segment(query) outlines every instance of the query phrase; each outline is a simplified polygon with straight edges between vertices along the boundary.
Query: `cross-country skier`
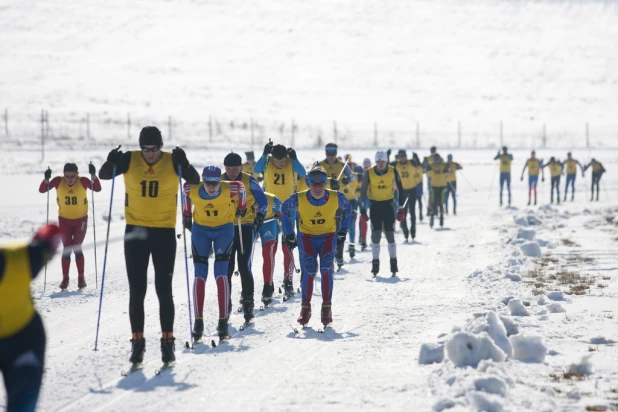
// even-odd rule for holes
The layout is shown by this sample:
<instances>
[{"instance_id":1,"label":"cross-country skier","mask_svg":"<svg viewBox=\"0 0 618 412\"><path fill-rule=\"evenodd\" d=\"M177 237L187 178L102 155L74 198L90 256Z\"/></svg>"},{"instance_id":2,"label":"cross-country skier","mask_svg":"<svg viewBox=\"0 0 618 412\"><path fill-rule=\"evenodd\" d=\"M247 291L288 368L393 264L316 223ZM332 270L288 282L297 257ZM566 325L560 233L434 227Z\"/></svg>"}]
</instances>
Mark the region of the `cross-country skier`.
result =
<instances>
[{"instance_id":1,"label":"cross-country skier","mask_svg":"<svg viewBox=\"0 0 618 412\"><path fill-rule=\"evenodd\" d=\"M352 215L351 215L348 236L349 243L348 252L351 260L354 258L356 254L355 244L356 240L356 226L360 195L360 185L364 171L363 167L353 162L352 162L352 154L348 154L344 157L348 162L348 164L354 175L354 180L349 183L349 192L344 189L344 193L352 205Z\"/></svg>"},{"instance_id":2,"label":"cross-country skier","mask_svg":"<svg viewBox=\"0 0 618 412\"><path fill-rule=\"evenodd\" d=\"M63 291L69 284L69 275L71 259L71 254L74 253L78 274L78 288L81 289L87 286L85 279L85 262L82 247L88 225L88 189L98 192L102 189L99 180L96 176L96 170L94 164L89 164L89 172L92 180L86 177L79 177L78 166L74 163L65 163L63 170L63 176L57 176L50 180L52 172L50 168L44 172L44 180L40 183L39 193L45 193L52 188L56 189L57 197L59 226L62 233L63 250L61 262L63 278L59 286Z\"/></svg>"},{"instance_id":3,"label":"cross-country skier","mask_svg":"<svg viewBox=\"0 0 618 412\"><path fill-rule=\"evenodd\" d=\"M6 390L6 411L35 411L42 381L45 359L46 337L42 321L33 304L30 287L31 282L56 251L61 241L61 230L54 224L48 224L39 229L30 242L7 245L0 248L0 372L2 373Z\"/></svg>"},{"instance_id":4,"label":"cross-country skier","mask_svg":"<svg viewBox=\"0 0 618 412\"><path fill-rule=\"evenodd\" d=\"M551 202L553 205L554 197L554 188L556 192L556 200L557 204L560 204L560 195L559 190L560 178L563 173L563 166L561 162L556 160L555 157L551 157L549 162L543 165L542 168L549 167L551 176L551 187L550 191L551 195Z\"/></svg>"},{"instance_id":5,"label":"cross-country skier","mask_svg":"<svg viewBox=\"0 0 618 412\"><path fill-rule=\"evenodd\" d=\"M584 173L588 168L592 168L592 174L591 197L591 201L595 200L594 199L594 190L596 186L596 201L599 201L599 186L600 180L603 174L606 170L601 163L597 161L593 158L589 164L584 167Z\"/></svg>"},{"instance_id":6,"label":"cross-country skier","mask_svg":"<svg viewBox=\"0 0 618 412\"><path fill-rule=\"evenodd\" d=\"M448 164L444 162L440 155L437 155L434 159L434 161L431 167L427 173L431 181L431 186L430 199L432 199L430 217L430 227L433 227L435 217L440 211L439 219L441 228L443 226L444 220L444 197L446 192L447 182L447 177L450 170Z\"/></svg>"},{"instance_id":7,"label":"cross-country skier","mask_svg":"<svg viewBox=\"0 0 618 412\"><path fill-rule=\"evenodd\" d=\"M281 208L282 202L274 195L268 192L264 192L268 202L267 214L265 216L265 223L259 228L258 233L261 240L263 264L263 280L264 282L262 294L262 301L266 307L271 304L274 291L274 269L275 257L278 245L279 231L279 220L281 216ZM290 294L286 289L286 296L291 297L294 293L293 289ZM293 255L290 251L291 264L293 265ZM282 246L287 249L286 245Z\"/></svg>"},{"instance_id":8,"label":"cross-country skier","mask_svg":"<svg viewBox=\"0 0 618 412\"><path fill-rule=\"evenodd\" d=\"M161 343L162 361L166 364L175 361L173 328L175 311L172 290L172 283L176 253L176 223L179 179L178 170L188 183L199 185L200 181L199 173L189 162L184 151L178 147L169 152L162 151L163 143L161 132L155 126L146 126L140 131L139 142L141 150L135 150L124 153L117 148L111 151L99 172L99 178L103 180L111 180L115 168L115 175L124 175L125 193L125 214L126 224L124 244L125 261L129 286L129 315L132 333L132 352L129 360L135 365L142 363L145 349L144 328L144 303L147 287L147 272L151 255L154 268L155 287L159 303L159 315L162 334Z\"/></svg>"},{"instance_id":9,"label":"cross-country skier","mask_svg":"<svg viewBox=\"0 0 618 412\"><path fill-rule=\"evenodd\" d=\"M257 173L253 170L256 163L255 159L255 155L253 151L245 151L246 158L246 162L242 164L242 172L254 177L260 183L263 179L262 173Z\"/></svg>"},{"instance_id":10,"label":"cross-country skier","mask_svg":"<svg viewBox=\"0 0 618 412\"><path fill-rule=\"evenodd\" d=\"M539 172L542 174L542 181L544 181L544 172L542 166L542 160L536 158L535 150L531 151L531 156L526 162L522 171L520 180L523 181L525 169L528 168L528 205L532 204L531 203L531 195L534 191L534 205L538 204L537 203L537 188Z\"/></svg>"},{"instance_id":11,"label":"cross-country skier","mask_svg":"<svg viewBox=\"0 0 618 412\"><path fill-rule=\"evenodd\" d=\"M297 179L296 176L305 176L306 172L303 166L297 157L296 151L291 147L287 148L280 144L274 145L271 141L265 145L263 154L256 163L254 170L264 174L264 191L271 193L283 202L296 191L295 183ZM294 295L293 279L293 255L287 247L282 247L283 256L284 278L284 288L286 297L290 297Z\"/></svg>"},{"instance_id":12,"label":"cross-country skier","mask_svg":"<svg viewBox=\"0 0 618 412\"><path fill-rule=\"evenodd\" d=\"M230 255L230 262L228 268L228 277L231 291L231 284L237 258L238 268L240 274L242 287L243 311L245 321L249 322L254 316L254 281L251 266L252 262L253 244L257 232L262 225L267 211L268 203L263 191L256 179L249 175L241 172L242 162L240 155L234 152L227 154L224 160L225 172L222 176L222 180L242 182L245 188L246 198L246 213L241 219L241 227L238 226L237 218L234 222L235 226L235 233L233 245Z\"/></svg>"},{"instance_id":13,"label":"cross-country skier","mask_svg":"<svg viewBox=\"0 0 618 412\"><path fill-rule=\"evenodd\" d=\"M567 159L563 162L566 170L566 181L564 199L562 200L566 201L568 192L569 185L571 185L571 189L572 193L571 200L572 202L574 200L575 186L574 186L576 178L578 164L582 173L582 179L584 176L584 168L579 161L572 158L572 153L568 151L567 155Z\"/></svg>"},{"instance_id":14,"label":"cross-country skier","mask_svg":"<svg viewBox=\"0 0 618 412\"><path fill-rule=\"evenodd\" d=\"M444 202L445 212L448 216L448 203L449 195L453 196L452 197L453 203L453 215L456 215L457 200L456 198L457 184L456 171L464 168L458 163L453 161L453 157L452 154L447 154L447 163L449 170L447 173L446 182L447 184Z\"/></svg>"},{"instance_id":15,"label":"cross-country skier","mask_svg":"<svg viewBox=\"0 0 618 412\"><path fill-rule=\"evenodd\" d=\"M322 166L315 166L309 172L306 178L310 186L310 190L294 194L283 203L282 210L282 226L285 237L285 244L292 250L298 245L301 265L303 273L302 282L302 306L298 322L303 325L309 322L311 315L311 302L314 284L314 279L318 271L318 257L321 277L322 295L321 322L326 325L332 323L333 262L337 243L344 243L346 237L350 220L351 206L343 193L326 189L328 177L327 173ZM299 221L298 237L294 236L295 222L291 211L297 210ZM340 218L338 223L337 218L338 213Z\"/></svg>"},{"instance_id":16,"label":"cross-country skier","mask_svg":"<svg viewBox=\"0 0 618 412\"><path fill-rule=\"evenodd\" d=\"M367 223L369 219L368 215L361 216L360 215L358 221L359 219L359 242L362 252L367 248L367 240L368 223ZM363 160L363 174L359 176L356 176L358 180L357 185L357 197L360 203L360 192L362 184L362 179L364 175L367 171L372 165L371 161L368 157ZM369 200L367 197L364 205L359 204L359 210L364 206L365 210L369 210Z\"/></svg>"},{"instance_id":17,"label":"cross-country skier","mask_svg":"<svg viewBox=\"0 0 618 412\"><path fill-rule=\"evenodd\" d=\"M508 194L508 205L511 206L511 164L513 160L512 154L508 153L508 149L505 145L502 149L502 154L498 150L498 154L493 158L500 161L500 206L504 205L502 199L503 188L506 183Z\"/></svg>"},{"instance_id":18,"label":"cross-country skier","mask_svg":"<svg viewBox=\"0 0 618 412\"><path fill-rule=\"evenodd\" d=\"M415 180L418 182L416 186L416 199L418 203L419 207L419 221L423 221L423 176L424 170L421 162L416 152L413 152L412 164L415 169Z\"/></svg>"},{"instance_id":19,"label":"cross-country skier","mask_svg":"<svg viewBox=\"0 0 618 412\"><path fill-rule=\"evenodd\" d=\"M380 242L383 229L387 240L390 263L390 271L393 276L398 272L396 246L394 235L394 229L395 213L393 209L394 191L398 190L400 206L404 203L404 193L398 172L395 168L387 164L388 157L385 151L377 151L375 157L376 166L367 170L363 178L361 190L361 216L366 217L367 211L364 206L366 199L370 200L370 208L372 252L372 273L376 276L379 271ZM400 221L405 218L405 211L403 207L399 207L396 218Z\"/></svg>"},{"instance_id":20,"label":"cross-country skier","mask_svg":"<svg viewBox=\"0 0 618 412\"><path fill-rule=\"evenodd\" d=\"M206 280L208 275L208 258L212 249L215 258L213 271L217 288L219 315L217 330L220 338L226 338L228 334L228 326L230 291L227 277L230 254L234 237L234 222L237 216L241 216L246 210L245 193L244 185L238 181L233 182L221 181L221 169L213 164L204 168L202 174L203 183L199 185L184 184L184 190L186 197L183 213L183 227L192 232L192 253L194 265L195 277L193 287L193 294L195 318L193 333L194 341L202 339L204 328L203 312ZM231 200L237 196L238 202Z\"/></svg>"},{"instance_id":21,"label":"cross-country skier","mask_svg":"<svg viewBox=\"0 0 618 412\"><path fill-rule=\"evenodd\" d=\"M427 207L427 214L429 215L431 212L433 203L433 199L431 197L432 193L431 188L431 176L428 172L433 164L435 159L440 156L437 152L437 148L433 145L430 149L430 155L425 157L424 158L422 163L423 169L426 174L427 186L429 197Z\"/></svg>"},{"instance_id":22,"label":"cross-country skier","mask_svg":"<svg viewBox=\"0 0 618 412\"><path fill-rule=\"evenodd\" d=\"M404 235L406 244L410 236L414 240L416 236L416 216L415 212L417 197L417 188L419 181L422 185L422 168L414 166L413 162L408 160L406 151L403 149L399 149L397 160L394 165L395 169L398 173L401 180L403 191L402 195L400 196L404 203L399 203L404 209L404 215L400 222L400 226ZM406 216L409 211L410 217L410 229L408 229ZM421 169L420 174L418 169Z\"/></svg>"}]
</instances>

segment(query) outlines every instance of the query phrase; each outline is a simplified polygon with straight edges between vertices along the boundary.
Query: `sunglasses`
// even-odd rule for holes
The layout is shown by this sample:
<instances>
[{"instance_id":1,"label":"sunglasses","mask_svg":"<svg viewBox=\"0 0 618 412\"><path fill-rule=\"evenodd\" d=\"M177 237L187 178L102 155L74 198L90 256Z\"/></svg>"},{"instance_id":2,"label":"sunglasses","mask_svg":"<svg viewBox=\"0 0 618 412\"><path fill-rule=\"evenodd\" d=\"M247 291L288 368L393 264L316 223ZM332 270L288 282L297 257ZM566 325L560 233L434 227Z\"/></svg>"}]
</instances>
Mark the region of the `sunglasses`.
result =
<instances>
[{"instance_id":1,"label":"sunglasses","mask_svg":"<svg viewBox=\"0 0 618 412\"><path fill-rule=\"evenodd\" d=\"M161 146L149 147L142 146L141 149L144 152L156 152L160 150Z\"/></svg>"}]
</instances>

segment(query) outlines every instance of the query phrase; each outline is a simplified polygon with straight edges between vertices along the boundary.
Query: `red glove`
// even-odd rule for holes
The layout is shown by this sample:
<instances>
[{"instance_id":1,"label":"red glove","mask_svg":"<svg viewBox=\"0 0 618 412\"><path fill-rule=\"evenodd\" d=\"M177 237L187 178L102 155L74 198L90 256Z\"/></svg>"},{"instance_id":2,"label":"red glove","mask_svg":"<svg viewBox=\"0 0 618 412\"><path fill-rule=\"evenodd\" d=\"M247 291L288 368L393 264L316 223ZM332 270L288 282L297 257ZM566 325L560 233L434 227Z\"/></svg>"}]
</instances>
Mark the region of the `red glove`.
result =
<instances>
[{"instance_id":1,"label":"red glove","mask_svg":"<svg viewBox=\"0 0 618 412\"><path fill-rule=\"evenodd\" d=\"M404 222L405 220L405 208L401 207L399 207L397 211L396 217L398 222Z\"/></svg>"},{"instance_id":2,"label":"red glove","mask_svg":"<svg viewBox=\"0 0 618 412\"><path fill-rule=\"evenodd\" d=\"M40 242L44 244L46 249L53 254L55 253L60 244L61 240L61 233L59 227L55 224L46 224L38 230L33 238L33 241Z\"/></svg>"},{"instance_id":3,"label":"red glove","mask_svg":"<svg viewBox=\"0 0 618 412\"><path fill-rule=\"evenodd\" d=\"M230 197L238 196L239 201L237 205L238 209L242 211L246 209L246 203L245 188L242 182L236 181L230 181Z\"/></svg>"}]
</instances>

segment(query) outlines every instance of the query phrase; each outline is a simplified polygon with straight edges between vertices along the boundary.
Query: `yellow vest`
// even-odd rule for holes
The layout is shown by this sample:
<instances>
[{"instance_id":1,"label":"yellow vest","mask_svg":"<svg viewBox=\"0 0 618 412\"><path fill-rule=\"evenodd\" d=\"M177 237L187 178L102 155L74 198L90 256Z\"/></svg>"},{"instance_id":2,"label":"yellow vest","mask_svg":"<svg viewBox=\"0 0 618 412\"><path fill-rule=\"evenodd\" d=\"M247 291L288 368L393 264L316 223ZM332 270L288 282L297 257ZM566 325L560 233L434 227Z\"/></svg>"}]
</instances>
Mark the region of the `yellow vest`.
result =
<instances>
[{"instance_id":1,"label":"yellow vest","mask_svg":"<svg viewBox=\"0 0 618 412\"><path fill-rule=\"evenodd\" d=\"M300 232L313 235L319 235L333 233L337 230L336 225L336 213L338 209L338 195L336 191L330 190L326 190L329 197L325 204L321 206L315 206L310 203L307 197L312 195L307 191L298 193L298 201L299 203L298 212L300 220Z\"/></svg>"},{"instance_id":2,"label":"yellow vest","mask_svg":"<svg viewBox=\"0 0 618 412\"><path fill-rule=\"evenodd\" d=\"M387 164L387 172L381 176L376 173L376 166L372 167L368 169L369 175L369 186L370 190L368 194L369 199L372 200L379 201L390 200L394 198L395 185L394 180L394 168Z\"/></svg>"},{"instance_id":3,"label":"yellow vest","mask_svg":"<svg viewBox=\"0 0 618 412\"><path fill-rule=\"evenodd\" d=\"M540 163L538 159L528 159L527 162L528 168L528 172L529 176L538 176L540 171Z\"/></svg>"},{"instance_id":4,"label":"yellow vest","mask_svg":"<svg viewBox=\"0 0 618 412\"><path fill-rule=\"evenodd\" d=\"M251 176L245 173L241 172L235 180L242 182L245 188L246 202L246 212L245 216L241 220L241 224L253 224L257 213L257 209L255 197L253 195L250 186L250 178ZM238 197L233 197L232 201L237 208ZM238 225L237 219L234 219L234 225ZM226 178L222 174L222 179Z\"/></svg>"},{"instance_id":5,"label":"yellow vest","mask_svg":"<svg viewBox=\"0 0 618 412\"><path fill-rule=\"evenodd\" d=\"M428 174L431 180L431 188L438 187L447 187L447 177L448 173L447 170L448 166L444 163L438 164L433 164L429 170Z\"/></svg>"},{"instance_id":6,"label":"yellow vest","mask_svg":"<svg viewBox=\"0 0 618 412\"><path fill-rule=\"evenodd\" d=\"M193 204L193 220L200 225L208 227L217 227L229 223L234 223L236 207L230 196L230 183L227 181L222 181L221 183L219 196L213 199L204 199L198 194L202 185L191 185L189 196Z\"/></svg>"},{"instance_id":7,"label":"yellow vest","mask_svg":"<svg viewBox=\"0 0 618 412\"><path fill-rule=\"evenodd\" d=\"M256 180L259 179L261 174L259 173L254 173L254 165L250 164L247 162L246 162L242 164L242 167L241 172L243 172L248 174L254 177Z\"/></svg>"},{"instance_id":8,"label":"yellow vest","mask_svg":"<svg viewBox=\"0 0 618 412\"><path fill-rule=\"evenodd\" d=\"M550 173L552 177L558 176L561 175L562 171L562 167L559 163L555 162L551 163L550 161L549 165Z\"/></svg>"},{"instance_id":9,"label":"yellow vest","mask_svg":"<svg viewBox=\"0 0 618 412\"><path fill-rule=\"evenodd\" d=\"M395 168L398 173L404 190L408 190L416 187L416 179L415 175L416 171L414 166L408 161L404 164L399 163L401 162L396 162Z\"/></svg>"},{"instance_id":10,"label":"yellow vest","mask_svg":"<svg viewBox=\"0 0 618 412\"><path fill-rule=\"evenodd\" d=\"M504 173L512 171L511 170L511 165L512 161L507 153L507 155L502 154L499 156L500 166L500 172Z\"/></svg>"},{"instance_id":11,"label":"yellow vest","mask_svg":"<svg viewBox=\"0 0 618 412\"><path fill-rule=\"evenodd\" d=\"M564 162L566 166L566 174L570 175L572 174L576 174L577 172L577 164L576 160L567 160Z\"/></svg>"},{"instance_id":12,"label":"yellow vest","mask_svg":"<svg viewBox=\"0 0 618 412\"><path fill-rule=\"evenodd\" d=\"M449 169L446 174L446 181L447 183L452 182L456 182L456 170L457 166L455 162L446 162L449 167Z\"/></svg>"},{"instance_id":13,"label":"yellow vest","mask_svg":"<svg viewBox=\"0 0 618 412\"><path fill-rule=\"evenodd\" d=\"M276 168L271 158L268 158L264 173L264 190L273 194L283 201L287 200L295 191L295 176L292 165L290 160L288 159L285 165L282 169Z\"/></svg>"},{"instance_id":14,"label":"yellow vest","mask_svg":"<svg viewBox=\"0 0 618 412\"><path fill-rule=\"evenodd\" d=\"M4 272L0 277L0 339L8 338L19 332L28 325L34 316L35 312L30 293L30 283L32 277L27 245L15 245L2 247L5 260Z\"/></svg>"},{"instance_id":15,"label":"yellow vest","mask_svg":"<svg viewBox=\"0 0 618 412\"><path fill-rule=\"evenodd\" d=\"M275 195L272 195L274 194L267 192L263 192L266 197L268 205L267 214L266 212L265 220L269 219L274 217L274 213L273 211Z\"/></svg>"},{"instance_id":16,"label":"yellow vest","mask_svg":"<svg viewBox=\"0 0 618 412\"><path fill-rule=\"evenodd\" d=\"M78 174L75 184L73 186L69 186L66 180L66 178L62 177L59 187L57 189L57 202L59 209L58 213L60 217L68 219L79 219L88 215L88 209L87 190L82 185Z\"/></svg>"},{"instance_id":17,"label":"yellow vest","mask_svg":"<svg viewBox=\"0 0 618 412\"><path fill-rule=\"evenodd\" d=\"M597 162L591 165L593 173L600 173L602 169L602 167L601 163Z\"/></svg>"},{"instance_id":18,"label":"yellow vest","mask_svg":"<svg viewBox=\"0 0 618 412\"><path fill-rule=\"evenodd\" d=\"M131 158L128 171L124 174L125 190L125 216L127 224L149 227L162 228L176 228L177 200L179 181L178 177L174 170L171 153L163 152L161 157L154 165L149 165L142 156L140 150L133 150L131 154Z\"/></svg>"}]
</instances>

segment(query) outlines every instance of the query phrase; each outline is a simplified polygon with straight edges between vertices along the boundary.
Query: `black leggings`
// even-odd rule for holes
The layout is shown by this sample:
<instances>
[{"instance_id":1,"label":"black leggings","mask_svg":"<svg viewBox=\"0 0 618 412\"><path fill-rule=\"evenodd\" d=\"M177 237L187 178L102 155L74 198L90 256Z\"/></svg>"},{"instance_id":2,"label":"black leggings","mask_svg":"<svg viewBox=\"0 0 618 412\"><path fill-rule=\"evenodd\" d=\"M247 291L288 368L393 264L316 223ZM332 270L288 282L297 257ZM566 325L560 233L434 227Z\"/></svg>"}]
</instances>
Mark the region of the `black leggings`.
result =
<instances>
[{"instance_id":1,"label":"black leggings","mask_svg":"<svg viewBox=\"0 0 618 412\"><path fill-rule=\"evenodd\" d=\"M410 235L415 239L416 231L416 216L415 207L417 199L417 192L416 187L408 190L404 190L404 195L407 200L407 203L405 207L406 214L403 216L406 216L405 220L399 223L406 238ZM407 220L407 213L409 212L411 218L410 221L410 230L408 230Z\"/></svg>"},{"instance_id":2,"label":"black leggings","mask_svg":"<svg viewBox=\"0 0 618 412\"><path fill-rule=\"evenodd\" d=\"M372 231L383 230L386 232L394 232L394 226L395 217L393 200L377 201L371 201L370 206L370 219Z\"/></svg>"},{"instance_id":3,"label":"black leggings","mask_svg":"<svg viewBox=\"0 0 618 412\"><path fill-rule=\"evenodd\" d=\"M238 269L240 274L241 280L243 299L248 300L253 300L254 296L254 280L251 268L254 238L254 227L249 225L242 225L242 237L244 253L241 253L240 246L240 239L238 226L234 227L235 234L228 267L228 277L231 293L232 285L232 277L234 272L237 254Z\"/></svg>"},{"instance_id":4,"label":"black leggings","mask_svg":"<svg viewBox=\"0 0 618 412\"><path fill-rule=\"evenodd\" d=\"M598 201L599 195L599 184L601 176L601 174L599 173L592 173L591 197L591 201L594 197L594 191L596 186L596 197Z\"/></svg>"},{"instance_id":5,"label":"black leggings","mask_svg":"<svg viewBox=\"0 0 618 412\"><path fill-rule=\"evenodd\" d=\"M440 216L443 216L444 212L444 198L446 191L446 187L432 187L431 190L431 214L435 216L440 210Z\"/></svg>"},{"instance_id":6,"label":"black leggings","mask_svg":"<svg viewBox=\"0 0 618 412\"><path fill-rule=\"evenodd\" d=\"M129 310L132 332L144 332L144 303L147 287L147 273L150 257L152 255L155 277L155 287L159 302L159 315L162 332L173 332L173 327L175 312L172 290L172 282L175 262L176 248L175 228L155 228L130 225L126 225L124 245L125 260L130 291ZM139 233L146 234L143 238Z\"/></svg>"},{"instance_id":7,"label":"black leggings","mask_svg":"<svg viewBox=\"0 0 618 412\"><path fill-rule=\"evenodd\" d=\"M561 201L560 200L559 186L560 182L560 175L556 176L552 176L551 179L551 197L550 195L551 202L553 202L554 196L554 190L555 190L557 198L557 202Z\"/></svg>"}]
</instances>

